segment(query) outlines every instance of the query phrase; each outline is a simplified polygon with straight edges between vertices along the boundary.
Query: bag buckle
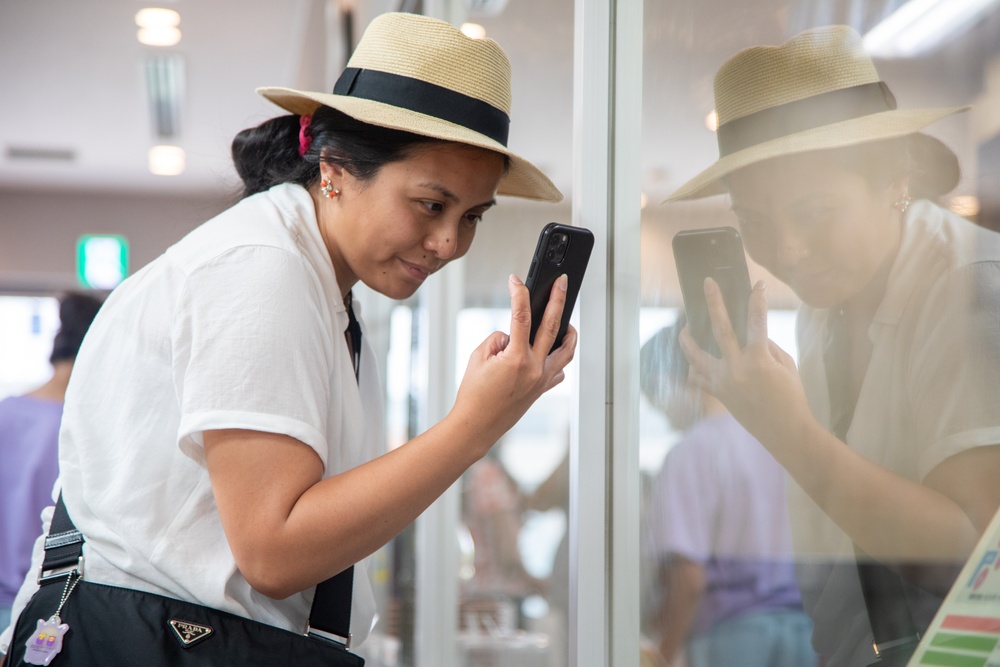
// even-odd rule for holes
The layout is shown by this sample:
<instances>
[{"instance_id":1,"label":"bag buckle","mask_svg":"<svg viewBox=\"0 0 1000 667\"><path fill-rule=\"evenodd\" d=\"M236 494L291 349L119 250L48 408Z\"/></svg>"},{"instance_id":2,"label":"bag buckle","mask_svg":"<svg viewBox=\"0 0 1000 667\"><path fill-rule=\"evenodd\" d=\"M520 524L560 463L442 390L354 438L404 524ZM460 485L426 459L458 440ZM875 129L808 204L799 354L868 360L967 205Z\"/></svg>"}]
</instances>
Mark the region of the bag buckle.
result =
<instances>
[{"instance_id":1,"label":"bag buckle","mask_svg":"<svg viewBox=\"0 0 1000 667\"><path fill-rule=\"evenodd\" d=\"M84 559L81 554L76 563L57 567L46 570L40 570L37 582L40 585L60 578L69 575L76 570L80 578L83 578L84 572Z\"/></svg>"},{"instance_id":2,"label":"bag buckle","mask_svg":"<svg viewBox=\"0 0 1000 667\"><path fill-rule=\"evenodd\" d=\"M333 642L340 645L346 649L350 649L352 640L352 633L348 633L347 637L342 636L316 628L313 628L307 623L305 635L311 637Z\"/></svg>"},{"instance_id":3,"label":"bag buckle","mask_svg":"<svg viewBox=\"0 0 1000 667\"><path fill-rule=\"evenodd\" d=\"M916 645L920 639L920 634L916 633L913 635L894 640L879 643L875 641L872 642L873 649L876 657L881 658L884 653L908 645Z\"/></svg>"}]
</instances>

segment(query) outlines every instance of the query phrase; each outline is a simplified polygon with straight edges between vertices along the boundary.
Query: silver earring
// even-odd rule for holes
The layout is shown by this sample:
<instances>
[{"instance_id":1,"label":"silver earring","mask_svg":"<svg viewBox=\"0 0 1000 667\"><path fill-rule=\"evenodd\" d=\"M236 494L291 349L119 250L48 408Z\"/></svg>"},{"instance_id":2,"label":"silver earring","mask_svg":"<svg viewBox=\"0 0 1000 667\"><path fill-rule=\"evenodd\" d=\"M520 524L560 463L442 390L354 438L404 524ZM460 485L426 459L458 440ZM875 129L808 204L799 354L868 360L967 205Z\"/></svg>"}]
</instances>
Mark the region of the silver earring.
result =
<instances>
[{"instance_id":1,"label":"silver earring","mask_svg":"<svg viewBox=\"0 0 1000 667\"><path fill-rule=\"evenodd\" d=\"M340 190L334 187L331 181L324 179L321 182L321 186L320 191L322 195L329 199L332 199L340 195Z\"/></svg>"},{"instance_id":2,"label":"silver earring","mask_svg":"<svg viewBox=\"0 0 1000 667\"><path fill-rule=\"evenodd\" d=\"M902 196L894 204L894 208L899 211L900 214L905 214L908 209L910 205L912 200L908 190L903 192Z\"/></svg>"}]
</instances>

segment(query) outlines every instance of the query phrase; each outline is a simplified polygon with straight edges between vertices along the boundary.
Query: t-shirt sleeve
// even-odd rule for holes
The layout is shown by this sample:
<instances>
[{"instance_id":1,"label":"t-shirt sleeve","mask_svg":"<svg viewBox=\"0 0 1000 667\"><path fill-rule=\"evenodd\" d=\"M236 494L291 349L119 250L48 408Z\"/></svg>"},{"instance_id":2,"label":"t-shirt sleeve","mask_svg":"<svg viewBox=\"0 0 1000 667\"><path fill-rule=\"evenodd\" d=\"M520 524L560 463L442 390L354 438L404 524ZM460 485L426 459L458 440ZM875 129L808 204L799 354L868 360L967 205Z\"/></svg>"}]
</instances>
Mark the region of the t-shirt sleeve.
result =
<instances>
[{"instance_id":1,"label":"t-shirt sleeve","mask_svg":"<svg viewBox=\"0 0 1000 667\"><path fill-rule=\"evenodd\" d=\"M327 426L333 356L331 324L324 318L323 297L319 283L302 257L286 250L264 246L248 246L232 249L190 272L178 298L171 338L173 353L173 380L181 410L178 438L181 449L198 462L204 463L202 431L237 427L292 436L313 448L327 466Z\"/></svg>"},{"instance_id":2,"label":"t-shirt sleeve","mask_svg":"<svg viewBox=\"0 0 1000 667\"><path fill-rule=\"evenodd\" d=\"M709 444L693 438L689 435L668 453L660 473L654 482L650 498L649 521L651 556L661 561L677 554L697 562L706 562L713 552L713 528L717 511L718 495L715 491L714 469L709 459Z\"/></svg>"},{"instance_id":3,"label":"t-shirt sleeve","mask_svg":"<svg viewBox=\"0 0 1000 667\"><path fill-rule=\"evenodd\" d=\"M996 398L1000 390L1000 262L977 262L953 274L932 301L941 307L926 309L922 324L928 335L916 337L922 344L913 350L910 361L913 415L920 427L917 432L929 434L928 445L921 454L918 471L922 478L946 458L970 448L1000 443L1000 402Z\"/></svg>"}]
</instances>

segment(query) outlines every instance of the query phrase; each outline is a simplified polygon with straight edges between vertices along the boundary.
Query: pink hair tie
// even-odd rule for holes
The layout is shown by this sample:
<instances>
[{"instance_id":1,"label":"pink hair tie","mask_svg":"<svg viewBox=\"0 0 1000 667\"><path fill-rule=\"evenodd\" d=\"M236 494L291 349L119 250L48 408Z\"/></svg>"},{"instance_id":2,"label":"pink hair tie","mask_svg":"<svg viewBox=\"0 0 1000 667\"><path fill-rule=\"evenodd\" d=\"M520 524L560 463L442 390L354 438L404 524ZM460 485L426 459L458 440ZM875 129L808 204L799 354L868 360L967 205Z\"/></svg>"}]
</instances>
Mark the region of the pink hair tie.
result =
<instances>
[{"instance_id":1,"label":"pink hair tie","mask_svg":"<svg viewBox=\"0 0 1000 667\"><path fill-rule=\"evenodd\" d=\"M304 156L311 144L312 138L308 131L312 119L312 115L300 115L299 147L298 151L300 156Z\"/></svg>"}]
</instances>

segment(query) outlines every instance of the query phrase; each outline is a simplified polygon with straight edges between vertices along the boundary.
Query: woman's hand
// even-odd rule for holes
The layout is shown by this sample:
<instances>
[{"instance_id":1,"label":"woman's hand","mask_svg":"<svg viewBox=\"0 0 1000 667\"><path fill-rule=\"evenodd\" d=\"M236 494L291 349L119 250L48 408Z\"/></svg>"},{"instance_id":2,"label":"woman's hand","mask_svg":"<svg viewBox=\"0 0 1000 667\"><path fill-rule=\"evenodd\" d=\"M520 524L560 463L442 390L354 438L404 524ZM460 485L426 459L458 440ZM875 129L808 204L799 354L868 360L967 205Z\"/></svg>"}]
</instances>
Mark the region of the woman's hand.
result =
<instances>
[{"instance_id":1,"label":"woman's hand","mask_svg":"<svg viewBox=\"0 0 1000 667\"><path fill-rule=\"evenodd\" d=\"M721 360L701 349L685 326L680 336L680 343L690 365L690 376L695 385L719 399L742 425L780 459L781 450L795 447L806 427L814 422L793 358L768 339L766 290L763 282L758 282L751 291L749 303L746 346L741 347L732 325L718 284L713 279L707 278L704 287L713 333L722 354Z\"/></svg>"},{"instance_id":2,"label":"woman's hand","mask_svg":"<svg viewBox=\"0 0 1000 667\"><path fill-rule=\"evenodd\" d=\"M509 280L512 313L509 335L497 332L488 337L473 353L458 391L455 405L450 416L462 420L472 434L487 436L481 442L479 437L473 439L486 445L482 454L519 420L536 399L564 379L564 368L574 357L577 335L573 327L569 328L560 347L548 354L557 335L566 299L567 277L562 275L554 284L533 345L529 344L531 317L529 292L520 279L512 275Z\"/></svg>"}]
</instances>

